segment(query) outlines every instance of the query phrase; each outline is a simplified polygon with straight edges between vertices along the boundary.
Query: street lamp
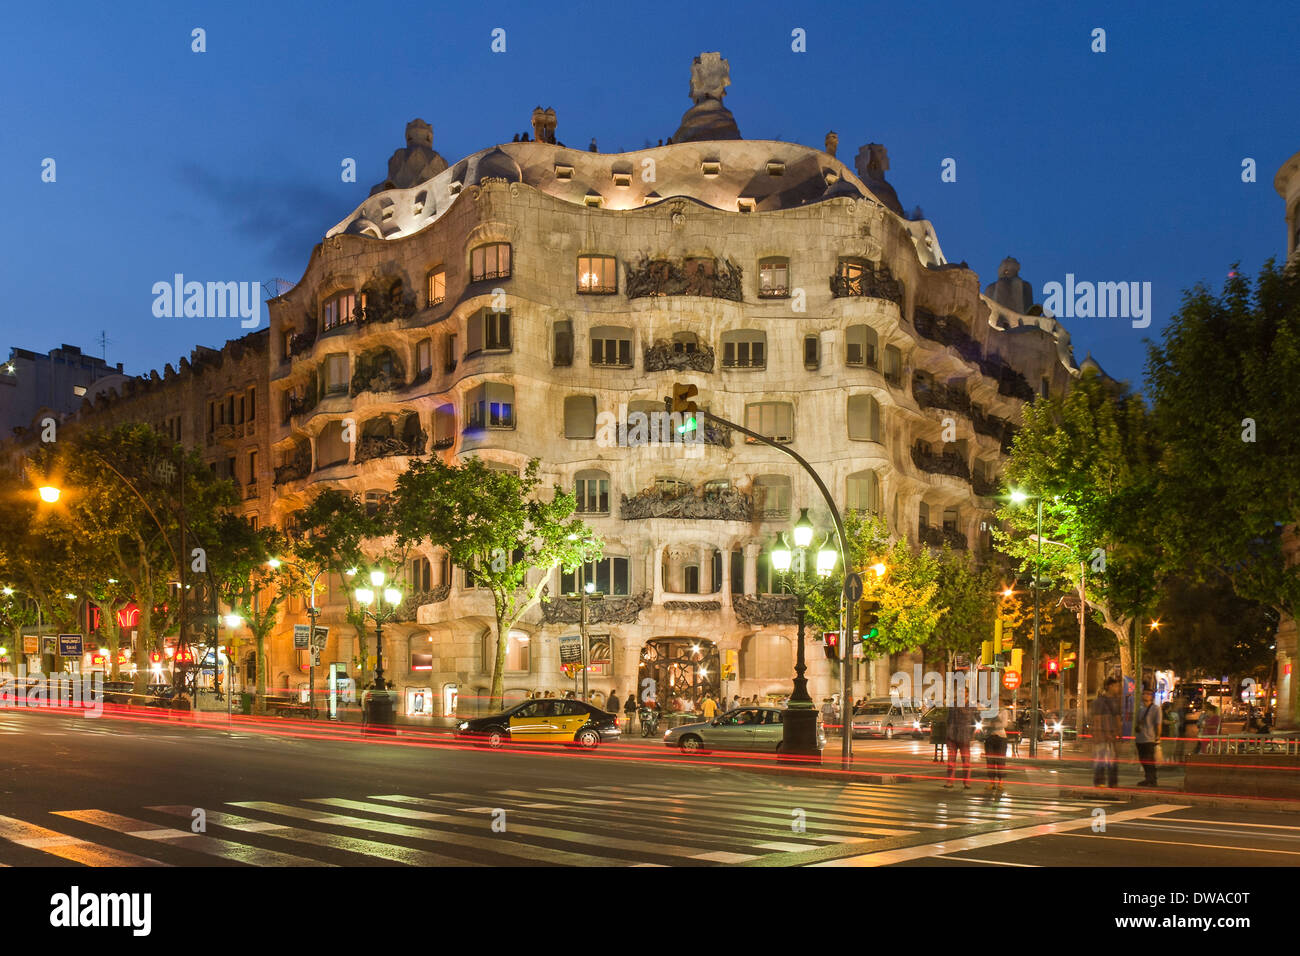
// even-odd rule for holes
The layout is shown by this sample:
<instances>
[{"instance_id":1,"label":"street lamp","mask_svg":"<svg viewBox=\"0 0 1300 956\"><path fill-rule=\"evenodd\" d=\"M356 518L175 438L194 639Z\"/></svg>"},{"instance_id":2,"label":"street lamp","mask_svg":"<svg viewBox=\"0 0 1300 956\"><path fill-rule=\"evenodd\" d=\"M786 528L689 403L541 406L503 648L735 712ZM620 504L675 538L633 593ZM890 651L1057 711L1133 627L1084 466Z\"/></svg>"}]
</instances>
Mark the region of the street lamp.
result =
<instances>
[{"instance_id":1,"label":"street lamp","mask_svg":"<svg viewBox=\"0 0 1300 956\"><path fill-rule=\"evenodd\" d=\"M375 622L376 634L376 664L374 686L364 699L368 725L379 725L387 728L395 725L395 703L383 677L382 638L382 624L395 614L402 600L402 594L395 588L386 586L386 574L381 570L370 571L371 588L360 587L355 590L355 597L361 608L363 618L368 616ZM386 729L379 732L392 733L396 731Z\"/></svg>"},{"instance_id":2,"label":"street lamp","mask_svg":"<svg viewBox=\"0 0 1300 956\"><path fill-rule=\"evenodd\" d=\"M57 503L61 494L61 489L52 485L43 485L37 490L42 501L49 504Z\"/></svg>"},{"instance_id":3,"label":"street lamp","mask_svg":"<svg viewBox=\"0 0 1300 956\"><path fill-rule=\"evenodd\" d=\"M1011 490L1010 499L1014 504L1022 504L1030 500L1036 501L1037 508L1036 529L1035 537L1037 549L1034 572L1034 589L1033 666L1031 689L1030 746L1030 757L1036 757L1037 751L1039 711L1039 646L1042 538L1042 497L1038 495L1030 495L1020 490Z\"/></svg>"},{"instance_id":4,"label":"street lamp","mask_svg":"<svg viewBox=\"0 0 1300 956\"><path fill-rule=\"evenodd\" d=\"M808 517L808 509L803 508L793 530L795 549L791 550L783 535L779 535L770 552L771 565L780 574L782 583L797 597L797 656L793 689L783 723L782 753L786 755L820 757L816 729L817 709L807 690L805 645L806 597L817 584L807 576L806 554L814 535L814 527ZM834 570L836 553L824 540L817 554L815 567L818 579L827 577ZM792 565L797 572L790 576Z\"/></svg>"}]
</instances>

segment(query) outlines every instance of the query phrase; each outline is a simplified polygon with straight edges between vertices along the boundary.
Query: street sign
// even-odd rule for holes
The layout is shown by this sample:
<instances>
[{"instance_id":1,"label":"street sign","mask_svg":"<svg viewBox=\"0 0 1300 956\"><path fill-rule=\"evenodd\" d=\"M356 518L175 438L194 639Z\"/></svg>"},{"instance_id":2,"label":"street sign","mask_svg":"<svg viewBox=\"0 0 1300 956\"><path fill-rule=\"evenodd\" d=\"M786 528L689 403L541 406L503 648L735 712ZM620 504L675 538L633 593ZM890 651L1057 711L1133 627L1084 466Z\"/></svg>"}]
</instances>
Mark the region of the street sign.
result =
<instances>
[{"instance_id":1,"label":"street sign","mask_svg":"<svg viewBox=\"0 0 1300 956\"><path fill-rule=\"evenodd\" d=\"M1020 686L1020 673L1014 670L1005 670L1003 676L1003 686L1008 690L1014 691Z\"/></svg>"},{"instance_id":2,"label":"street sign","mask_svg":"<svg viewBox=\"0 0 1300 956\"><path fill-rule=\"evenodd\" d=\"M82 643L82 636L79 634L60 634L58 637L58 652L60 656L71 657L77 657L81 656L83 652Z\"/></svg>"},{"instance_id":3,"label":"street sign","mask_svg":"<svg viewBox=\"0 0 1300 956\"><path fill-rule=\"evenodd\" d=\"M862 598L863 592L863 583L861 575L856 572L850 572L846 577L844 583L844 595L851 602L857 602Z\"/></svg>"},{"instance_id":4,"label":"street sign","mask_svg":"<svg viewBox=\"0 0 1300 956\"><path fill-rule=\"evenodd\" d=\"M38 635L23 635L23 654L38 654L40 642Z\"/></svg>"},{"instance_id":5,"label":"street sign","mask_svg":"<svg viewBox=\"0 0 1300 956\"><path fill-rule=\"evenodd\" d=\"M311 638L311 647L317 652L316 656L319 657L319 652L324 649L327 641L329 626L314 626Z\"/></svg>"},{"instance_id":6,"label":"street sign","mask_svg":"<svg viewBox=\"0 0 1300 956\"><path fill-rule=\"evenodd\" d=\"M294 649L308 649L310 641L310 625L302 624L295 624L293 633L294 637Z\"/></svg>"},{"instance_id":7,"label":"street sign","mask_svg":"<svg viewBox=\"0 0 1300 956\"><path fill-rule=\"evenodd\" d=\"M580 665L582 661L582 636L566 636L560 638L560 662L565 663L576 663Z\"/></svg>"}]
</instances>

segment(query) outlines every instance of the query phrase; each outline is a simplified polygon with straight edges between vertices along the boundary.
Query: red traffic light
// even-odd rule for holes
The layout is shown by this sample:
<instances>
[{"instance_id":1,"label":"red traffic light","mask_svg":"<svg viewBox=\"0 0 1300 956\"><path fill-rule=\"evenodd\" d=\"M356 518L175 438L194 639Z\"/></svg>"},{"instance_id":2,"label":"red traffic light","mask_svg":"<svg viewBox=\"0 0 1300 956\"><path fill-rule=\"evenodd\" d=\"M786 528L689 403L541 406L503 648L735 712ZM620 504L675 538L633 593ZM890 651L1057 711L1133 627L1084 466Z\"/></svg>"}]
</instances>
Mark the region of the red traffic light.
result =
<instances>
[{"instance_id":1,"label":"red traffic light","mask_svg":"<svg viewBox=\"0 0 1300 956\"><path fill-rule=\"evenodd\" d=\"M1049 674L1056 674L1058 670L1058 661L1054 658L1047 658L1047 670Z\"/></svg>"},{"instance_id":2,"label":"red traffic light","mask_svg":"<svg viewBox=\"0 0 1300 956\"><path fill-rule=\"evenodd\" d=\"M838 659L838 646L839 632L824 632L823 638L824 642L823 646L825 655L827 659L834 660Z\"/></svg>"}]
</instances>

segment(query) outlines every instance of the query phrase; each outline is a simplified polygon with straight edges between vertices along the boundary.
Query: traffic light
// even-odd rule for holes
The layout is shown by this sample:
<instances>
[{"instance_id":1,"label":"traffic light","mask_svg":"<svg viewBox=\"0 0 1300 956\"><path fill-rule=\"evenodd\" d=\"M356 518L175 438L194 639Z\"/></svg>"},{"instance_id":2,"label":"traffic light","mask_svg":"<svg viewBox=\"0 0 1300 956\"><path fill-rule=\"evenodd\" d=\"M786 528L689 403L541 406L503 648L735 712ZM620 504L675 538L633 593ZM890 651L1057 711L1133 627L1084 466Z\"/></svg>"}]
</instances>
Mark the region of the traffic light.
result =
<instances>
[{"instance_id":1,"label":"traffic light","mask_svg":"<svg viewBox=\"0 0 1300 956\"><path fill-rule=\"evenodd\" d=\"M865 601L860 604L859 639L865 646L876 640L880 634L878 622L881 605L879 601Z\"/></svg>"},{"instance_id":2,"label":"traffic light","mask_svg":"<svg viewBox=\"0 0 1300 956\"><path fill-rule=\"evenodd\" d=\"M1072 642L1061 642L1059 651L1060 667L1061 671L1076 666L1077 662L1077 655L1073 650Z\"/></svg>"},{"instance_id":3,"label":"traffic light","mask_svg":"<svg viewBox=\"0 0 1300 956\"><path fill-rule=\"evenodd\" d=\"M994 641L983 641L981 651L981 665L987 667L992 666L994 653Z\"/></svg>"},{"instance_id":4,"label":"traffic light","mask_svg":"<svg viewBox=\"0 0 1300 956\"><path fill-rule=\"evenodd\" d=\"M838 640L839 636L838 632L825 632L824 637L824 650L826 658L830 660L836 660L838 657Z\"/></svg>"},{"instance_id":5,"label":"traffic light","mask_svg":"<svg viewBox=\"0 0 1300 956\"><path fill-rule=\"evenodd\" d=\"M1011 664L1010 669L1018 673L1023 674L1023 649L1015 648L1010 650Z\"/></svg>"},{"instance_id":6,"label":"traffic light","mask_svg":"<svg viewBox=\"0 0 1300 956\"><path fill-rule=\"evenodd\" d=\"M1058 663L1057 659L1048 656L1046 663L1046 668L1049 675L1056 675L1058 672Z\"/></svg>"}]
</instances>

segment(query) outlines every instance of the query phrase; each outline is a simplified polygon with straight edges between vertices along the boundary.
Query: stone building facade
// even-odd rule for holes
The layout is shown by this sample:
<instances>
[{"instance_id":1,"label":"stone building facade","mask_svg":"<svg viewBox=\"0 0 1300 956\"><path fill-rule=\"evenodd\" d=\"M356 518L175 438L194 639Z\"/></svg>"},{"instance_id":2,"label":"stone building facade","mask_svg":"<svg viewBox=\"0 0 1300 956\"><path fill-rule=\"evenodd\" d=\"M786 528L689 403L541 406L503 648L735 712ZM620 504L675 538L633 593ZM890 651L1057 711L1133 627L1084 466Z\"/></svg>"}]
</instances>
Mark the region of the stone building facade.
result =
<instances>
[{"instance_id":1,"label":"stone building facade","mask_svg":"<svg viewBox=\"0 0 1300 956\"><path fill-rule=\"evenodd\" d=\"M819 473L841 507L883 514L894 532L927 544L985 550L998 475L1024 401L1066 388L1075 371L1067 333L1053 318L1027 314L1022 290L999 281L983 296L975 272L945 259L931 223L901 216L891 187L884 201L885 149L864 146L852 170L830 152L792 143L742 140L723 102L726 61L696 65L690 110L669 144L616 155L556 143L554 112L535 111L533 134L448 164L433 149L429 125L413 120L383 182L314 249L300 282L269 303L270 452L274 459L273 520L286 525L318 489L337 486L370 501L387 493L411 456L437 454L452 462L474 455L508 470L540 458L544 482L576 490L582 515L606 542L605 559L589 571L603 597L593 605L591 683L601 699L653 675L661 698L709 690L744 696L788 693L794 655L790 606L777 596L766 550L806 509L823 532L831 525L816 488L788 456L714 428L698 444L641 434L639 415L659 411L674 382L696 384L703 408L791 444ZM409 716L473 710L490 685L491 602L437 552L425 550L407 568L405 619L385 626L385 665ZM531 613L511 636L506 697L574 686L559 661L561 639L576 634L577 608L560 598ZM318 599L332 633L323 657L358 678L355 638L342 620L342 581L330 581ZM289 619L272 667L273 682L302 686L303 662L286 655ZM855 693L887 688L888 661L855 668ZM832 693L831 667L813 646L813 694ZM547 587L553 597L576 589L577 579L555 572Z\"/></svg>"}]
</instances>

